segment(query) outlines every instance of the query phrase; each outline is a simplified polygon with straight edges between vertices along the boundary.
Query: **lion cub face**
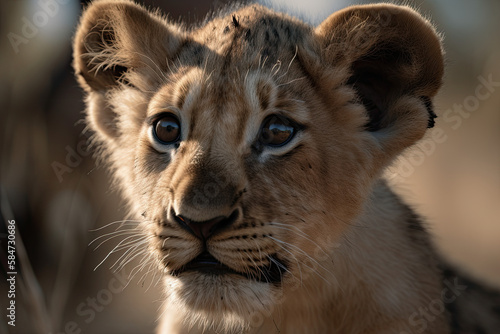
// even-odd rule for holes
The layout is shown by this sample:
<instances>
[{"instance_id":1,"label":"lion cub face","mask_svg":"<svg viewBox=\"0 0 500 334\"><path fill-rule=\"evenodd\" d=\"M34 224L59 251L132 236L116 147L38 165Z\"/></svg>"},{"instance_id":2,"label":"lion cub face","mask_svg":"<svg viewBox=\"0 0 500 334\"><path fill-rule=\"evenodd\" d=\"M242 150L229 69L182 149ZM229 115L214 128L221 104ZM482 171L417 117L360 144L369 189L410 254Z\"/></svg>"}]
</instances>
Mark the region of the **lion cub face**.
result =
<instances>
[{"instance_id":1,"label":"lion cub face","mask_svg":"<svg viewBox=\"0 0 500 334\"><path fill-rule=\"evenodd\" d=\"M291 25L278 30L266 40L266 31L279 23L279 16L251 20L240 19L235 24L232 17L210 25L199 34L205 39L197 43L197 36L179 52L179 60L164 74L169 77L150 98L137 137L134 174L138 182L135 192L141 195L146 228L154 237L152 246L168 278L178 291L175 295L191 308L209 310L232 309L237 304L242 317L262 308L259 301L268 304L274 303L274 293L288 284L299 285L306 275L322 276L318 271L317 255L328 252L342 232L364 194L357 180L345 180L340 170L356 166L355 159L364 160L363 154L351 143L361 140L341 127L332 115L325 113L325 107L299 60L298 48L287 39L286 27L299 38L305 28ZM336 102L338 110L355 97L353 90L348 90ZM360 113L356 124L348 125L352 128L363 127L366 118ZM330 199L345 198L344 203L336 203ZM332 212L331 208L338 204L339 208Z\"/></svg>"},{"instance_id":2,"label":"lion cub face","mask_svg":"<svg viewBox=\"0 0 500 334\"><path fill-rule=\"evenodd\" d=\"M170 302L190 312L245 326L252 314L280 301L280 294L313 281L315 285L335 282L334 274L323 266L337 243L360 212L374 182L384 167L401 151L422 137L432 115L430 99L439 87L442 73L440 44L430 25L411 10L394 6L354 7L333 15L315 29L285 15L254 5L214 19L199 29L186 31L128 1L99 1L85 12L75 39L75 68L81 84L88 92L88 121L102 145L134 213L144 217L143 229L151 238L151 248L165 274Z\"/></svg>"}]
</instances>

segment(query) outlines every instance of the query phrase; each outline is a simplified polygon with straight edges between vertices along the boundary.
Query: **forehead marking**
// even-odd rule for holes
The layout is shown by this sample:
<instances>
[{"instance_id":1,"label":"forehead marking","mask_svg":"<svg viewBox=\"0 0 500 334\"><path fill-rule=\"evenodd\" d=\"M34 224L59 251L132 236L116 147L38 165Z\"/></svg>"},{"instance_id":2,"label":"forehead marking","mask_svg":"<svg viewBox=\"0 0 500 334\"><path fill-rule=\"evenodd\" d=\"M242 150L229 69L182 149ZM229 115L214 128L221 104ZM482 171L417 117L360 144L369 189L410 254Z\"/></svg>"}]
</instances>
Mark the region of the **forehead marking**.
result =
<instances>
[{"instance_id":1,"label":"forehead marking","mask_svg":"<svg viewBox=\"0 0 500 334\"><path fill-rule=\"evenodd\" d=\"M177 85L174 90L172 98L173 105L182 110L184 107L186 100L186 98L189 92L191 83L190 84L189 76L187 75L182 77Z\"/></svg>"},{"instance_id":2,"label":"forehead marking","mask_svg":"<svg viewBox=\"0 0 500 334\"><path fill-rule=\"evenodd\" d=\"M247 125L244 130L245 132L243 139L243 143L252 143L254 140L260 129L260 125L263 119L263 114L267 109L271 109L276 102L276 97L277 95L276 88L272 80L267 76L262 74L261 71L249 71L245 78L244 84L245 86L245 94L246 100L249 106L249 114L247 118Z\"/></svg>"}]
</instances>

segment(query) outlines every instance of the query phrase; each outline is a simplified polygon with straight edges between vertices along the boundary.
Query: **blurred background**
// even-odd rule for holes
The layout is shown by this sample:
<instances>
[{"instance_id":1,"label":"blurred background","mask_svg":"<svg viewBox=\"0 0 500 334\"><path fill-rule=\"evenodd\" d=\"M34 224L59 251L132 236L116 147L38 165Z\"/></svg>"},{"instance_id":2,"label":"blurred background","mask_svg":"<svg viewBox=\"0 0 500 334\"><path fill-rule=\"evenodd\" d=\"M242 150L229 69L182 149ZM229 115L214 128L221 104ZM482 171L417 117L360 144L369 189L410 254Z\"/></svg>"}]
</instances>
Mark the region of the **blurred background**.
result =
<instances>
[{"instance_id":1,"label":"blurred background","mask_svg":"<svg viewBox=\"0 0 500 334\"><path fill-rule=\"evenodd\" d=\"M88 134L82 121L84 108L81 91L75 81L71 66L71 39L84 3L73 0L3 0L0 4L0 196L3 222L0 226L0 250L3 275L0 284L0 309L7 310L7 229L4 223L15 219L17 255L16 269L24 274L17 276L16 294L17 318L15 330L7 325L3 311L0 320L0 333L123 333L153 333L162 292L152 273L139 272L129 284L129 273L140 263L132 261L124 270L116 272L108 268L119 258L119 254L94 271L96 267L121 239L112 240L93 251L98 244L87 246L94 238L114 231L114 227L107 224L123 219L125 210L116 193L111 190L108 173L92 158L93 148L87 145ZM443 35L447 61L445 84L436 100L437 125L419 145L413 148L387 170L387 178L397 191L426 218L438 248L450 262L470 272L473 278L500 288L500 19L500 2L496 0L416 0L405 0L432 20ZM226 1L166 0L143 0L144 5L163 8L171 20L192 23L202 21L207 12L223 7ZM299 16L316 25L333 12L354 3L368 3L372 1L322 0L295 1L275 0L265 2Z\"/></svg>"}]
</instances>

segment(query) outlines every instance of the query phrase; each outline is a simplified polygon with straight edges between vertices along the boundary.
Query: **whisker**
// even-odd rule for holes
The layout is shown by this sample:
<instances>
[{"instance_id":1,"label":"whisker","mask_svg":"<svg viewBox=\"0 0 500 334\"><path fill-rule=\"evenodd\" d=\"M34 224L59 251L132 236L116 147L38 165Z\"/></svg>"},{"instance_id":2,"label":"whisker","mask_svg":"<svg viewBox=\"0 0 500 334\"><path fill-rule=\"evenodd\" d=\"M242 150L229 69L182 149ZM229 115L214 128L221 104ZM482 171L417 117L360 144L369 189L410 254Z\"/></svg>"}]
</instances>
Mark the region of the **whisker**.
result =
<instances>
[{"instance_id":1,"label":"whisker","mask_svg":"<svg viewBox=\"0 0 500 334\"><path fill-rule=\"evenodd\" d=\"M134 240L127 241L126 243L122 243L125 239L121 242L120 241L121 245L119 243L119 247L116 248L115 252L118 252L124 249L130 248L132 246L139 243L142 244L143 244L149 240L150 239L145 238L145 236L138 236L138 238Z\"/></svg>"},{"instance_id":2,"label":"whisker","mask_svg":"<svg viewBox=\"0 0 500 334\"><path fill-rule=\"evenodd\" d=\"M141 259L137 265L132 268L128 276L128 280L129 279L134 275L133 273L139 268L138 272L139 270L140 272L140 267L141 269L143 265L144 267L144 263L145 262L141 261L150 255L145 251L143 252L144 256Z\"/></svg>"},{"instance_id":3,"label":"whisker","mask_svg":"<svg viewBox=\"0 0 500 334\"><path fill-rule=\"evenodd\" d=\"M300 279L301 285L303 281L302 271L300 263L294 254L287 249L283 246L279 244L278 245L278 246L288 253L294 258L298 268L299 269ZM296 276L286 268L283 269L285 270L291 274L292 276ZM278 263L277 264L275 260L274 262L279 266L277 267L282 267L282 265ZM272 259L272 258L268 256L271 261Z\"/></svg>"},{"instance_id":4,"label":"whisker","mask_svg":"<svg viewBox=\"0 0 500 334\"><path fill-rule=\"evenodd\" d=\"M108 268L113 270L115 273L124 267L121 265L124 261L128 261L126 262L129 263L129 260L134 258L144 250L138 248L137 246L134 246L129 248ZM117 265L120 260L121 262L120 266L119 264L114 270L113 268Z\"/></svg>"},{"instance_id":5,"label":"whisker","mask_svg":"<svg viewBox=\"0 0 500 334\"><path fill-rule=\"evenodd\" d=\"M252 269L248 268L247 267L246 273L250 275L250 277L254 278L258 278L256 276L256 272L254 271L256 270L259 272L262 277L266 277L264 272L262 268L255 263L254 259L247 253L242 253L244 254L252 261L253 265ZM241 262L245 262L241 253L241 252L239 253L241 260ZM255 270L251 270L254 269L256 269Z\"/></svg>"},{"instance_id":6,"label":"whisker","mask_svg":"<svg viewBox=\"0 0 500 334\"><path fill-rule=\"evenodd\" d=\"M144 240L140 242L139 242L134 246L128 250L132 249L127 256L124 257L125 253L110 267L110 269L114 267L121 258L123 258L120 263L116 269L116 271L123 269L126 265L132 261L138 256L146 250L144 249L139 249L139 250L135 255L131 255L138 250L138 248L148 242L148 240Z\"/></svg>"},{"instance_id":7,"label":"whisker","mask_svg":"<svg viewBox=\"0 0 500 334\"><path fill-rule=\"evenodd\" d=\"M100 266L114 253L115 253L117 248L120 247L125 240L129 239L135 236L130 236L124 239L111 250L106 256L94 269L94 271Z\"/></svg>"},{"instance_id":8,"label":"whisker","mask_svg":"<svg viewBox=\"0 0 500 334\"><path fill-rule=\"evenodd\" d=\"M154 279L155 279L158 272L158 271L154 269L156 268L152 268L148 270L144 276L146 276L151 272L152 272L153 270L154 274L151 280L149 285L146 289L146 293L150 289L153 283Z\"/></svg>"},{"instance_id":9,"label":"whisker","mask_svg":"<svg viewBox=\"0 0 500 334\"><path fill-rule=\"evenodd\" d=\"M265 277L263 270L261 269L259 265L257 265L257 264L254 260L252 256L248 253L244 252L243 254L244 254L250 259L253 264L253 268L258 270L261 274L261 275Z\"/></svg>"},{"instance_id":10,"label":"whisker","mask_svg":"<svg viewBox=\"0 0 500 334\"><path fill-rule=\"evenodd\" d=\"M129 275L129 279L132 280L137 274L138 273L142 271L148 263L147 261L149 257L150 258L151 258L151 254L145 250L144 255L139 262L139 264L132 269ZM153 262L149 262L150 266L154 263Z\"/></svg>"},{"instance_id":11,"label":"whisker","mask_svg":"<svg viewBox=\"0 0 500 334\"><path fill-rule=\"evenodd\" d=\"M137 225L142 222L138 220L119 220L121 221L117 221L109 223L101 227L94 229L90 229L89 232L96 232L111 226L117 224L122 224L117 228L119 228L126 225Z\"/></svg>"},{"instance_id":12,"label":"whisker","mask_svg":"<svg viewBox=\"0 0 500 334\"><path fill-rule=\"evenodd\" d=\"M108 233L100 236L96 238L88 244L88 246L92 245L95 242L100 239L106 237L110 237L106 239L105 239L94 248L94 251L98 249L101 245L117 237L122 236L133 234L137 234L139 232L138 231L134 229L132 230L122 230Z\"/></svg>"},{"instance_id":13,"label":"whisker","mask_svg":"<svg viewBox=\"0 0 500 334\"><path fill-rule=\"evenodd\" d=\"M138 280L138 285L142 280L142 285L143 287L147 276L150 272L154 271L154 275L151 280L149 285L146 290L147 291L148 291L152 284L152 283L156 277L156 275L159 271L154 267L153 262L149 262L143 259L147 259L147 257L142 257L144 258L140 261L144 263L143 264L136 272L133 277L139 273L140 272L145 270L144 268L149 264L149 268L148 269ZM161 274L160 277L161 279Z\"/></svg>"},{"instance_id":14,"label":"whisker","mask_svg":"<svg viewBox=\"0 0 500 334\"><path fill-rule=\"evenodd\" d=\"M130 283L135 277L139 272L143 271L146 266L147 264L148 266L148 262L146 261L150 255L151 254L147 253L141 258L139 266L134 267L135 271L132 275L132 271L131 274L128 276L130 277L129 282ZM150 266L150 270L141 276L141 277L138 281L138 283L150 272L156 268Z\"/></svg>"},{"instance_id":15,"label":"whisker","mask_svg":"<svg viewBox=\"0 0 500 334\"><path fill-rule=\"evenodd\" d=\"M278 266L278 268L280 273L280 277L282 280L283 275L281 271L282 268L284 271L289 273L294 277L293 273L285 267L280 263L274 259L272 257L268 256L269 260ZM301 276L301 284L302 282L302 274Z\"/></svg>"}]
</instances>

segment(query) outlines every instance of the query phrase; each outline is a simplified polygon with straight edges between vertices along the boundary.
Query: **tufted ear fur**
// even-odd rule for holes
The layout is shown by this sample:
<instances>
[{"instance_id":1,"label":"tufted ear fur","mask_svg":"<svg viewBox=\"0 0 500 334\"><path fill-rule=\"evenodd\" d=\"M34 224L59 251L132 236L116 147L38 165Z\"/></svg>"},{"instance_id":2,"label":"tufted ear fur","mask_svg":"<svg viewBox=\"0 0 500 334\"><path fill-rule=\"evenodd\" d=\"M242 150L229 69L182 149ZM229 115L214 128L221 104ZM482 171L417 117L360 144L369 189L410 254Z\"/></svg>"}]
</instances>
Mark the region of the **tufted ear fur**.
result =
<instances>
[{"instance_id":1,"label":"tufted ear fur","mask_svg":"<svg viewBox=\"0 0 500 334\"><path fill-rule=\"evenodd\" d=\"M155 85L160 78L156 73L161 69L167 68L167 63L179 48L183 33L178 27L167 23L161 16L149 12L140 6L132 2L123 0L108 0L104 1L96 1L87 9L83 15L74 40L74 67L82 85L85 89L93 91L105 91L116 86L119 80L134 85ZM148 78L148 82L142 84L135 76L131 76L127 71L141 72Z\"/></svg>"},{"instance_id":2,"label":"tufted ear fur","mask_svg":"<svg viewBox=\"0 0 500 334\"><path fill-rule=\"evenodd\" d=\"M106 104L104 97L106 93L123 85L130 86L142 91L148 91L159 85L162 80L161 72L168 68L168 61L174 57L184 38L183 31L178 27L168 23L159 15L148 11L133 2L125 0L99 0L92 3L83 14L74 41L74 60L73 65L80 84L88 93L89 118L91 126L100 134L111 138L117 135L114 122L115 114Z\"/></svg>"},{"instance_id":3,"label":"tufted ear fur","mask_svg":"<svg viewBox=\"0 0 500 334\"><path fill-rule=\"evenodd\" d=\"M315 35L321 51L321 66L331 68L348 68L349 75L347 83L355 89L359 99L364 106L369 120L365 125L365 129L373 134L386 154L395 155L422 137L427 127L432 127L436 116L433 111L431 99L440 88L443 74L443 53L440 38L430 23L411 8L386 4L378 4L349 7L333 14L315 29Z\"/></svg>"}]
</instances>

